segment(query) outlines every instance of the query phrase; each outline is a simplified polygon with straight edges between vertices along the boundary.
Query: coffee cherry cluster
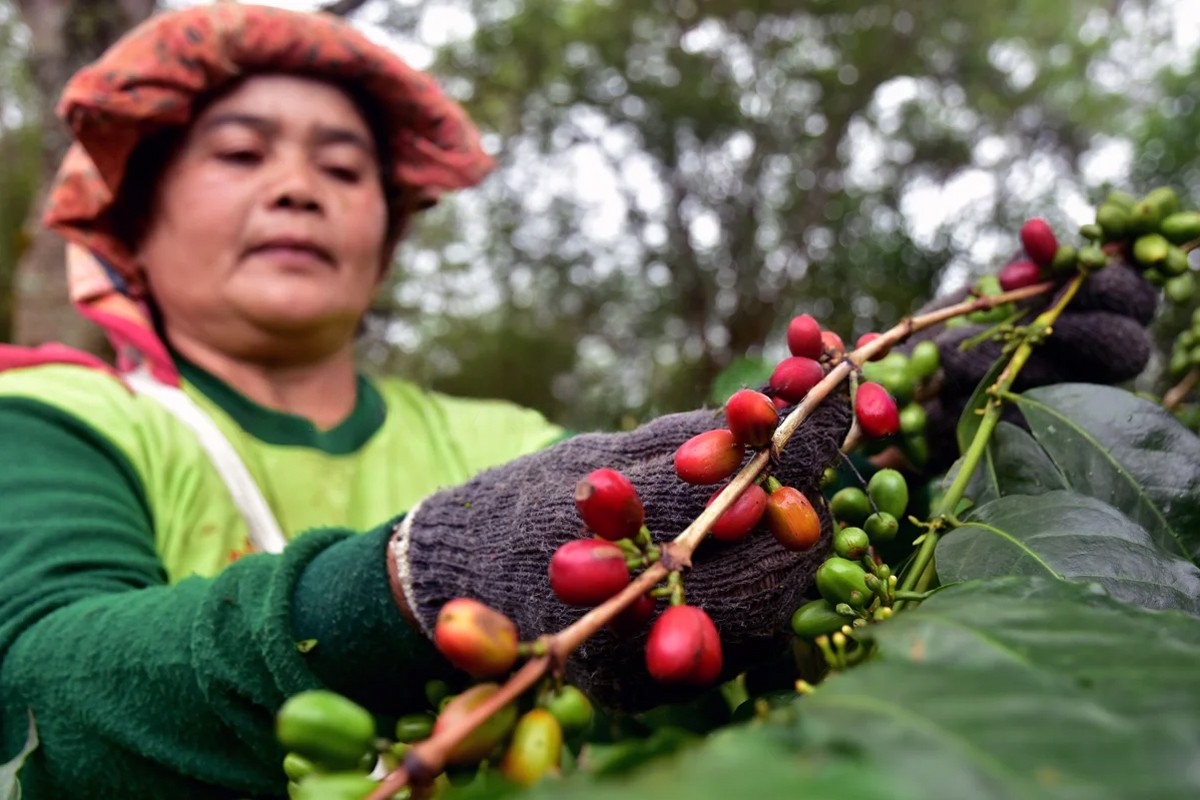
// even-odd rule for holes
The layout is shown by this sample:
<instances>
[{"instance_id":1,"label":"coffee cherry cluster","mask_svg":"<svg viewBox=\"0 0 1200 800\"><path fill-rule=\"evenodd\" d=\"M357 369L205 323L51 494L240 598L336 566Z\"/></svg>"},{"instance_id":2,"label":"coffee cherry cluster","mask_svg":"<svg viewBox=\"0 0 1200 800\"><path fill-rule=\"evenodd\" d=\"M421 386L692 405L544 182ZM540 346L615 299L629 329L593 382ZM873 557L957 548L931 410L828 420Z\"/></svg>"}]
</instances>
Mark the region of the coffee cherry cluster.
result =
<instances>
[{"instance_id":1,"label":"coffee cherry cluster","mask_svg":"<svg viewBox=\"0 0 1200 800\"><path fill-rule=\"evenodd\" d=\"M294 695L285 702L276 715L276 737L287 751L283 764L290 798L365 798L377 788L379 775L398 767L411 745L459 722L501 689L495 682L478 683L456 694L446 682L434 679L425 685L426 711L406 714L395 721L394 736L378 736L378 722L365 708L343 696L329 690L311 690ZM589 699L574 686L545 683L533 700L505 705L457 745L447 756L447 772L434 780L434 792L450 787L450 774L471 777L492 766L505 780L525 787L559 771L565 737L583 734L591 727L593 712ZM397 797L408 796L405 789Z\"/></svg>"},{"instance_id":2,"label":"coffee cherry cluster","mask_svg":"<svg viewBox=\"0 0 1200 800\"><path fill-rule=\"evenodd\" d=\"M548 568L551 588L558 599L569 605L587 607L599 605L624 589L632 579L631 569L647 566L661 556L644 523L644 509L636 489L626 477L614 469L597 469L578 482L575 492L575 505L587 529L601 538L573 540L558 547ZM652 625L645 647L645 659L648 673L660 682L708 685L715 681L724 662L716 627L703 609L685 604L677 574L667 586L640 597L610 622L609 629L619 636L632 636L644 627L657 610L657 595L669 596L671 604ZM676 453L676 463L696 483L714 483L726 477L741 463L744 449L730 429L709 431L682 445ZM775 424L776 410L768 399L765 415L746 404L745 425L738 434L768 441ZM753 525L767 504L749 492L723 516L725 533L749 515L754 517Z\"/></svg>"},{"instance_id":3,"label":"coffee cherry cluster","mask_svg":"<svg viewBox=\"0 0 1200 800\"><path fill-rule=\"evenodd\" d=\"M1179 333L1173 343L1168 365L1168 369L1172 377L1179 378L1191 370L1200 368L1200 307L1192 313L1190 326Z\"/></svg>"},{"instance_id":4,"label":"coffee cherry cluster","mask_svg":"<svg viewBox=\"0 0 1200 800\"><path fill-rule=\"evenodd\" d=\"M1121 252L1137 267L1141 269L1147 281L1163 288L1168 299L1177 304L1188 303L1196 294L1196 279L1189 265L1188 251L1200 241L1200 212L1181 209L1179 198L1171 187L1161 186L1136 199L1122 192L1112 192L1098 208L1095 223L1084 227L1083 233L1112 250Z\"/></svg>"},{"instance_id":5,"label":"coffee cherry cluster","mask_svg":"<svg viewBox=\"0 0 1200 800\"><path fill-rule=\"evenodd\" d=\"M900 434L898 444L912 463L918 466L924 465L928 458L928 443L925 435L927 414L921 400L931 387L941 366L939 349L934 342L927 340L918 343L908 354L898 351L889 352L880 359L871 361L863 366L863 377L883 387L898 407L894 425Z\"/></svg>"},{"instance_id":6,"label":"coffee cherry cluster","mask_svg":"<svg viewBox=\"0 0 1200 800\"><path fill-rule=\"evenodd\" d=\"M862 656L862 650L851 638L855 629L891 616L898 580L878 556L877 547L894 539L909 502L908 485L903 475L894 469L881 469L872 476L865 490L854 486L841 489L829 501L835 519L834 552L816 571L815 582L820 597L797 608L790 621L796 637L815 642L831 666L840 666Z\"/></svg>"}]
</instances>

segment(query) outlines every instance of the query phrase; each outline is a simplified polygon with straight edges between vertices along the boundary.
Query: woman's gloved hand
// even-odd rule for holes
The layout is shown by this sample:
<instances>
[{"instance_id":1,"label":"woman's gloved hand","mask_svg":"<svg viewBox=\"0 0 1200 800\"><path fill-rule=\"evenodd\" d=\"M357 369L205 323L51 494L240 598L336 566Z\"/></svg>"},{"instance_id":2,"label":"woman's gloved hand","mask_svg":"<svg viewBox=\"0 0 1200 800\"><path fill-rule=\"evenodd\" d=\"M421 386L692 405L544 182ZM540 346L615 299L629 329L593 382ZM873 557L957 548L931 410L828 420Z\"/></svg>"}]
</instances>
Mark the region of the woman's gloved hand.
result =
<instances>
[{"instance_id":1,"label":"woman's gloved hand","mask_svg":"<svg viewBox=\"0 0 1200 800\"><path fill-rule=\"evenodd\" d=\"M1064 382L1119 383L1136 377L1148 363L1154 345L1146 327L1155 313L1159 293L1133 267L1114 263L1090 275L1054 326L1052 335L1039 345L1015 381L1015 391ZM939 346L943 375L938 395L926 403L930 459L925 468L934 473L947 469L958 455L954 429L971 395L1001 353L1002 343L987 341L963 350L960 345L988 329L986 325L974 324L955 328L935 327L910 340L905 349L911 349L918 340L931 339ZM961 301L967 294L963 291L920 309L923 313ZM1038 297L1032 307L1041 311L1050 301L1050 297ZM1010 421L1019 422L1019 412Z\"/></svg>"},{"instance_id":2,"label":"woman's gloved hand","mask_svg":"<svg viewBox=\"0 0 1200 800\"><path fill-rule=\"evenodd\" d=\"M673 538L701 513L717 486L688 485L675 475L674 451L695 434L725 426L723 415L709 409L665 416L627 433L582 435L484 473L462 486L440 492L422 501L399 526L390 551L404 603L430 638L440 609L450 599L470 596L508 615L516 623L523 641L563 629L587 610L562 604L551 591L548 575L549 560L562 543L588 535L574 505L574 485L595 468L610 467L621 471L635 485L645 507L646 523L657 543ZM792 437L774 473L784 484L798 487L813 503L822 519L822 540L808 552L785 551L771 535L759 531L733 544L707 539L698 547L684 585L688 603L702 607L713 618L722 639L727 677L776 652L786 639L788 619L803 597L829 546L832 522L818 486L824 469L836 460L852 416L844 395L828 398ZM642 654L648 628L624 640L605 629L588 641L569 659L568 678L605 705L633 711L694 696L697 690L659 685L649 677Z\"/></svg>"}]
</instances>

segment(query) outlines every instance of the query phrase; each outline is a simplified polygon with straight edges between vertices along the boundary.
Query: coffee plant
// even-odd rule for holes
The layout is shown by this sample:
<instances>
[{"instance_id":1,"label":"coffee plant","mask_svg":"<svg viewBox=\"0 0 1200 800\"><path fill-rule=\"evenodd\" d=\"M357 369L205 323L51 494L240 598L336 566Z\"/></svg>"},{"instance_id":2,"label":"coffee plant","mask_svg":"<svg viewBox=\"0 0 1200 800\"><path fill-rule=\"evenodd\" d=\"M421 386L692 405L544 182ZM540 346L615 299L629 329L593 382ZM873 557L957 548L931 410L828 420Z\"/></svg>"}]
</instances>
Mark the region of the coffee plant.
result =
<instances>
[{"instance_id":1,"label":"coffee plant","mask_svg":"<svg viewBox=\"0 0 1200 800\"><path fill-rule=\"evenodd\" d=\"M1200 309L1174 342L1167 370L1178 382L1159 399L1099 385L1059 384L1015 393L1015 379L1089 276L1119 260L1139 270L1173 305L1191 304L1197 283L1187 254L1200 244L1200 212L1181 209L1174 192L1164 186L1139 199L1114 191L1068 245L1042 219L1029 220L1017 234L1023 254L979 281L964 301L859 338L852 350L810 315L796 316L786 329L788 351L760 388L741 386L724 397L724 424L681 444L673 462L679 481L715 487L702 514L669 542L655 545L636 486L612 468L579 476L574 503L589 535L562 545L547 565L551 589L563 603L589 609L567 628L523 643L505 615L464 597L444 606L434 636L441 653L475 683L456 693L439 680L427 685L428 709L396 720L394 736L381 738L369 712L332 692L310 691L287 700L276 718L292 798L492 797L512 793L559 798L784 796L849 798L1125 798L1200 797L1200 440L1192 432L1200 421L1193 391L1200 380ZM688 559L702 540L770 536L782 547L799 552L817 547L822 526L812 498L776 478L771 469L805 418L833 392L847 392L856 417L839 464L830 464L821 486L834 520L833 544L815 574L815 591L792 614L793 649L783 657L716 686L724 661L720 632L703 608L687 602ZM940 481L921 487L893 468L860 475L853 456L895 449L918 468L929 458L924 401L935 391L941 365L937 346L926 340L905 351L896 347L923 328L971 323L988 326L964 348L991 339L1003 342L1003 354L971 398L957 426L959 459ZM700 699L631 716L606 712L561 678L564 663L581 643L605 626L623 636L647 628L644 669L657 682L697 687ZM1024 427L1002 419L1005 409L1017 409ZM1022 301L1043 296L1038 314Z\"/></svg>"}]
</instances>

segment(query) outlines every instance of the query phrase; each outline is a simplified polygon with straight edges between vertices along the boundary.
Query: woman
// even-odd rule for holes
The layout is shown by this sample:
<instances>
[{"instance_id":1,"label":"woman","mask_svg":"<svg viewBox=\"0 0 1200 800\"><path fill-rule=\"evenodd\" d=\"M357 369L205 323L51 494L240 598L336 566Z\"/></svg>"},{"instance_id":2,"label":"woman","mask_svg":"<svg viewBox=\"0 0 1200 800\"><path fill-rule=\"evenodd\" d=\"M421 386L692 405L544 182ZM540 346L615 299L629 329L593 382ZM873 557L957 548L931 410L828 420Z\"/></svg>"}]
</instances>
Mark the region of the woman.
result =
<instances>
[{"instance_id":1,"label":"woman","mask_svg":"<svg viewBox=\"0 0 1200 800\"><path fill-rule=\"evenodd\" d=\"M0 497L0 761L22 750L32 720L39 740L20 773L25 798L279 796L286 785L271 721L285 698L307 688L329 686L385 714L418 708L424 680L452 673L428 642L432 623L443 602L460 595L477 597L514 617L525 639L560 627L579 614L552 599L544 570L557 545L580 534L570 489L585 472L603 465L623 470L640 490L654 534L670 536L702 510L710 490L682 485L670 469L673 451L686 437L721 424L710 411L667 416L629 434L570 437L534 412L501 403L451 399L396 380L366 380L353 367L354 334L412 213L482 178L490 166L466 117L425 78L336 20L233 3L156 16L69 83L60 109L77 139L48 203L46 222L68 239L73 296L82 312L105 327L118 350L117 370L58 347L0 353ZM731 545L705 544L687 581L689 601L704 606L720 627L730 675L778 647L783 625L811 582L818 555L786 553L762 536ZM600 635L579 652L571 675L602 701L640 708L678 697L649 684L638 644ZM832 399L807 421L776 473L816 498L818 476L836 457L850 420L844 400Z\"/></svg>"}]
</instances>

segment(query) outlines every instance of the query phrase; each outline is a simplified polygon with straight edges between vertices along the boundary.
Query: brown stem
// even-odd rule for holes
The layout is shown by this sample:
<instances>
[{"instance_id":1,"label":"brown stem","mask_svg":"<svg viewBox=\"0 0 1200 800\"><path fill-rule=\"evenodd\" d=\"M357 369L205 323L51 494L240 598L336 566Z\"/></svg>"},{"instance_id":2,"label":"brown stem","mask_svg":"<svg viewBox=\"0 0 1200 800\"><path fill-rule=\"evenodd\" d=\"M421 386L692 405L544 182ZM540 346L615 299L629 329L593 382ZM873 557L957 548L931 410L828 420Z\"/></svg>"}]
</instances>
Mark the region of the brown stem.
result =
<instances>
[{"instance_id":1,"label":"brown stem","mask_svg":"<svg viewBox=\"0 0 1200 800\"><path fill-rule=\"evenodd\" d=\"M1186 374L1181 380L1164 395L1162 403L1165 409L1169 410L1173 410L1181 403L1184 398L1200 381L1200 367L1194 367L1191 371Z\"/></svg>"},{"instance_id":2,"label":"brown stem","mask_svg":"<svg viewBox=\"0 0 1200 800\"><path fill-rule=\"evenodd\" d=\"M673 570L690 567L690 557L716 521L771 463L771 452L779 453L804 421L849 374L875 354L898 343L914 333L957 316L1046 293L1056 284L1047 282L997 295L972 299L917 317L907 318L866 345L845 355L778 426L770 447L759 450L712 503L670 543L662 546L662 559L646 569L621 592L591 610L559 633L539 638L546 644L548 654L526 662L495 695L462 719L412 747L403 765L389 773L367 800L386 800L411 780L427 783L444 769L447 754L488 717L531 687L551 670L560 671L571 653L642 595L651 590Z\"/></svg>"}]
</instances>

